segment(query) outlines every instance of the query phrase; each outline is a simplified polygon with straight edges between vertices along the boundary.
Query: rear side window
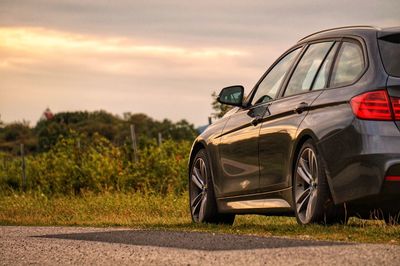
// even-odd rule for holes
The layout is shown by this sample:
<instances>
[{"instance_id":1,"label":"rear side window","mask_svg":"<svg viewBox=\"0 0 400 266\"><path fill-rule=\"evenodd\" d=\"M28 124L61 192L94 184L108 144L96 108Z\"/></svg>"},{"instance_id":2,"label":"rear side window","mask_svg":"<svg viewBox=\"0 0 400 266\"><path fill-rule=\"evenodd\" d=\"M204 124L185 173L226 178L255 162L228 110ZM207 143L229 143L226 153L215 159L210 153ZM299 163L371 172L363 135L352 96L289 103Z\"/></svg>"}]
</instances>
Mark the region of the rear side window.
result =
<instances>
[{"instance_id":1,"label":"rear side window","mask_svg":"<svg viewBox=\"0 0 400 266\"><path fill-rule=\"evenodd\" d=\"M302 57L291 77L286 89L284 96L287 96L301 93L309 91L316 74L320 68L322 62L332 46L334 42L324 42L310 45Z\"/></svg>"},{"instance_id":2,"label":"rear side window","mask_svg":"<svg viewBox=\"0 0 400 266\"><path fill-rule=\"evenodd\" d=\"M391 35L382 38L378 41L382 59L385 69L388 74L392 76L400 77L400 33Z\"/></svg>"},{"instance_id":3,"label":"rear side window","mask_svg":"<svg viewBox=\"0 0 400 266\"><path fill-rule=\"evenodd\" d=\"M337 87L349 85L356 81L359 77L363 71L365 66L362 49L360 45L356 43L352 42L343 42L338 55L337 60L332 73L331 82L330 87Z\"/></svg>"}]
</instances>

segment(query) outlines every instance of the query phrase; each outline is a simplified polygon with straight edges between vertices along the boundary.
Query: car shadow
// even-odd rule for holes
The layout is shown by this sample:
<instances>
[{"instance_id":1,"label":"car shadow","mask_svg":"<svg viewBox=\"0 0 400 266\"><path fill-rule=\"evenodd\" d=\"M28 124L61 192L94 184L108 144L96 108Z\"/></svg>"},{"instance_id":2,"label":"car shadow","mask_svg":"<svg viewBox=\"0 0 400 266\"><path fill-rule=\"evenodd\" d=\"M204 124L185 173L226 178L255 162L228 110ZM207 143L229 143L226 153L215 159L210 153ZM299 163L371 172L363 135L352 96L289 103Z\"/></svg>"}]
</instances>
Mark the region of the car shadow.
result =
<instances>
[{"instance_id":1,"label":"car shadow","mask_svg":"<svg viewBox=\"0 0 400 266\"><path fill-rule=\"evenodd\" d=\"M176 248L182 249L211 251L234 250L267 249L298 247L325 246L344 245L350 245L347 243L291 239L287 238L269 237L223 234L219 234L195 232L184 232L153 230L116 230L114 231L79 233L59 234L43 235L34 237L46 238L89 241L145 246L150 246Z\"/></svg>"}]
</instances>

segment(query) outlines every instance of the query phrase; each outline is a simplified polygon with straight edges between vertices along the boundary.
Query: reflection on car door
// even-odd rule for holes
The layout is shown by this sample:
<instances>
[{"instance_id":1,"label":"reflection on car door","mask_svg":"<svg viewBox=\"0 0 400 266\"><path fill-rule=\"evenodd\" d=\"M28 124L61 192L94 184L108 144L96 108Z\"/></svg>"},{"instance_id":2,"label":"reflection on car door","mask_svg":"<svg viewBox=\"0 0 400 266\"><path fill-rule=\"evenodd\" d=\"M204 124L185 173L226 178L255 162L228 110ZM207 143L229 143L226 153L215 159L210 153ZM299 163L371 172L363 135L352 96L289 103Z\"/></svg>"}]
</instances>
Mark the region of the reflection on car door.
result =
<instances>
[{"instance_id":1,"label":"reflection on car door","mask_svg":"<svg viewBox=\"0 0 400 266\"><path fill-rule=\"evenodd\" d=\"M230 118L225 127L223 136L219 145L220 155L221 174L223 178L223 194L227 195L231 194L235 194L246 191L246 193L257 190L259 186L259 172L258 149L258 140L260 125L254 122L263 116L266 110L266 106L260 106L246 110L240 110Z\"/></svg>"},{"instance_id":2,"label":"reflection on car door","mask_svg":"<svg viewBox=\"0 0 400 266\"><path fill-rule=\"evenodd\" d=\"M260 80L256 86L249 107L240 109L230 117L223 131L219 146L220 161L219 182L217 186L221 189L224 196L244 194L248 194L259 190L259 176L260 172L258 151L259 149L259 143L260 121L268 111L269 102L275 98L286 75L299 53L300 49L296 49L283 56Z\"/></svg>"},{"instance_id":3,"label":"reflection on car door","mask_svg":"<svg viewBox=\"0 0 400 266\"><path fill-rule=\"evenodd\" d=\"M291 160L290 155L293 148L293 140L299 125L306 115L309 108L314 100L319 96L326 84L329 70L335 54L337 44L332 41L328 42L322 42L309 45L303 54L292 74L290 78L286 83L285 90L282 89L281 93L282 97L274 101L269 107L269 113L265 115L260 129L259 144L260 176L260 189L263 191L272 191L287 188L290 183L291 174L289 170L291 165Z\"/></svg>"}]
</instances>

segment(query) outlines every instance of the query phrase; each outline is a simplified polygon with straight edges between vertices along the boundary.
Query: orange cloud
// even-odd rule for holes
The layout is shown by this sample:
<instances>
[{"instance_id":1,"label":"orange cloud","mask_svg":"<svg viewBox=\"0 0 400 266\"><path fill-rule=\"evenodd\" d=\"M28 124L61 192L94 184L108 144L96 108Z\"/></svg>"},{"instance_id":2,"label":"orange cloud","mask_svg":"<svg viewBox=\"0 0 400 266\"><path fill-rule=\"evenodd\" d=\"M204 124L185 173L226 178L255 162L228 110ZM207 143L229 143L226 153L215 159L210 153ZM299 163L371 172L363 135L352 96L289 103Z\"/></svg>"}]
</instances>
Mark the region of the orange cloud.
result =
<instances>
[{"instance_id":1,"label":"orange cloud","mask_svg":"<svg viewBox=\"0 0 400 266\"><path fill-rule=\"evenodd\" d=\"M243 51L232 49L210 48L193 48L174 46L152 45L142 45L129 38L107 37L91 36L57 31L40 28L0 27L1 48L15 50L22 52L29 52L34 54L38 54L54 52L67 52L113 54L136 55L147 55L165 57L174 56L200 59L220 57L230 57L247 55Z\"/></svg>"},{"instance_id":2,"label":"orange cloud","mask_svg":"<svg viewBox=\"0 0 400 266\"><path fill-rule=\"evenodd\" d=\"M44 28L27 27L0 27L0 69L11 69L19 71L35 68L42 69L49 65L62 65L75 66L82 69L104 72L114 74L124 74L149 75L162 70L167 66L176 65L184 66L181 72L189 71L188 66L193 70L200 68L206 69L211 65L245 57L249 54L241 49L206 47L188 47L157 44L142 44L145 42L123 37L106 37L57 31Z\"/></svg>"}]
</instances>

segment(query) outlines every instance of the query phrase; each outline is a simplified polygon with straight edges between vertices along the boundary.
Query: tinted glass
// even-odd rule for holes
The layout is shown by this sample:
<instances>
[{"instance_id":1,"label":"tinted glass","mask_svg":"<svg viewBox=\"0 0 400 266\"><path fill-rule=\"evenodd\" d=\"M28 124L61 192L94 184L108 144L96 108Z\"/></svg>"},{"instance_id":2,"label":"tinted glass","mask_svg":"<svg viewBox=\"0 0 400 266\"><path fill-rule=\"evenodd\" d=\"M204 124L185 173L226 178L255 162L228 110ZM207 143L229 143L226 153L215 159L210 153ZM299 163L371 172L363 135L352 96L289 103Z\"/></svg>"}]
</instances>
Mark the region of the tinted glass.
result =
<instances>
[{"instance_id":1,"label":"tinted glass","mask_svg":"<svg viewBox=\"0 0 400 266\"><path fill-rule=\"evenodd\" d=\"M389 36L385 36L384 38L379 40L379 46L381 53L381 54L385 69L389 75L400 77L400 33L396 34L394 34Z\"/></svg>"},{"instance_id":2,"label":"tinted glass","mask_svg":"<svg viewBox=\"0 0 400 266\"><path fill-rule=\"evenodd\" d=\"M298 48L288 54L277 63L273 68L265 77L261 83L260 83L254 96L251 103L256 104L269 101L275 98L279 88L286 74L299 52L301 48Z\"/></svg>"},{"instance_id":3,"label":"tinted glass","mask_svg":"<svg viewBox=\"0 0 400 266\"><path fill-rule=\"evenodd\" d=\"M344 42L339 52L335 66L333 70L332 76L331 87L336 87L348 85L352 83L359 77L362 72L364 68L364 63L362 49L358 44L350 42Z\"/></svg>"},{"instance_id":4,"label":"tinted glass","mask_svg":"<svg viewBox=\"0 0 400 266\"><path fill-rule=\"evenodd\" d=\"M284 95L287 96L309 91L315 76L319 69L322 62L332 46L334 42L324 42L310 45L298 64L289 82Z\"/></svg>"},{"instance_id":5,"label":"tinted glass","mask_svg":"<svg viewBox=\"0 0 400 266\"><path fill-rule=\"evenodd\" d=\"M222 90L219 96L219 101L222 103L229 104L233 104L235 105L240 104L242 103L243 95L243 90L244 90L242 86L230 86L232 87L227 87Z\"/></svg>"},{"instance_id":6,"label":"tinted glass","mask_svg":"<svg viewBox=\"0 0 400 266\"><path fill-rule=\"evenodd\" d=\"M337 49L338 43L335 43L333 47L331 49L328 55L324 61L319 71L312 87L312 90L317 90L326 88L328 78L330 69L335 53Z\"/></svg>"}]
</instances>

